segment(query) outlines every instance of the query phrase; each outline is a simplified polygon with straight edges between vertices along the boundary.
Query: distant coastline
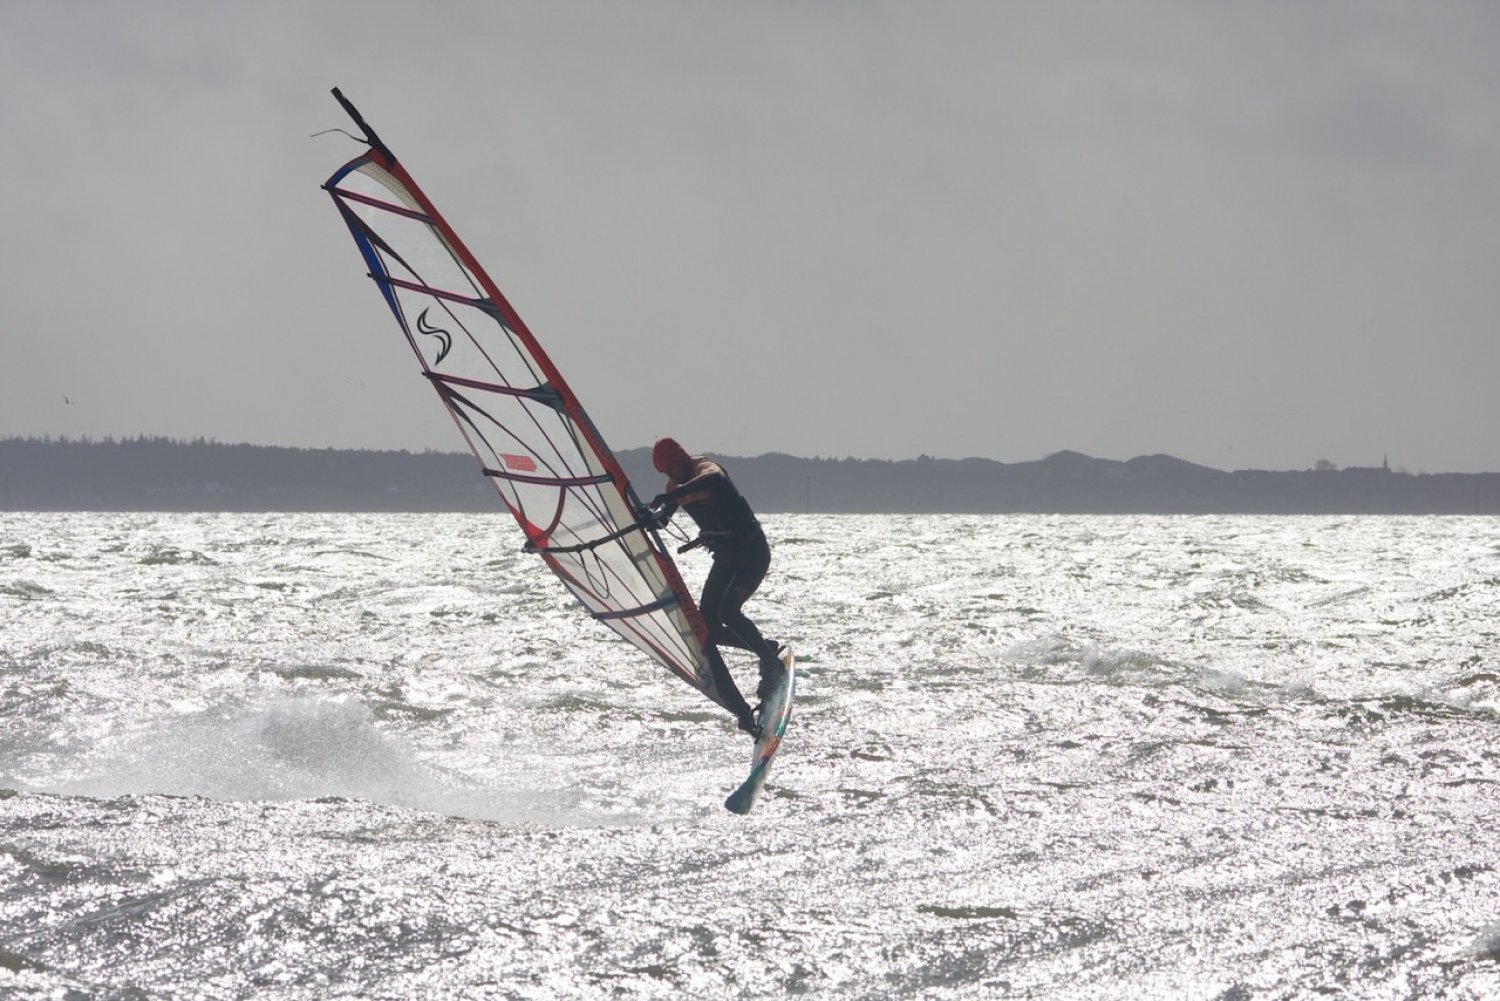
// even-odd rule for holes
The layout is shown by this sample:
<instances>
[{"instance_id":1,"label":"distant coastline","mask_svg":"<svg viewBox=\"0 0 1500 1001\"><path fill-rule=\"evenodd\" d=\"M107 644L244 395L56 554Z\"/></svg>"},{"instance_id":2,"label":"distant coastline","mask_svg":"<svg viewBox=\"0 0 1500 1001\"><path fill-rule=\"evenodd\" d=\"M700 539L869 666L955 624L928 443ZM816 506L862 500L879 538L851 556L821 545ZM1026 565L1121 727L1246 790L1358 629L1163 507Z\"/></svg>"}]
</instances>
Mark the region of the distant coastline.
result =
<instances>
[{"instance_id":1,"label":"distant coastline","mask_svg":"<svg viewBox=\"0 0 1500 1001\"><path fill-rule=\"evenodd\" d=\"M900 461L804 458L781 454L721 458L758 511L842 513L1268 514L1500 514L1500 473L1415 475L1382 467L1290 471L1218 470L1158 454L1118 462L1063 451L1034 462L1004 463L982 459L945 460L926 457ZM164 511L493 512L501 509L493 490L467 453L306 449L147 438L100 440L0 439L0 511ZM656 492L660 478L651 468L647 448L619 452L621 463L645 500Z\"/></svg>"}]
</instances>

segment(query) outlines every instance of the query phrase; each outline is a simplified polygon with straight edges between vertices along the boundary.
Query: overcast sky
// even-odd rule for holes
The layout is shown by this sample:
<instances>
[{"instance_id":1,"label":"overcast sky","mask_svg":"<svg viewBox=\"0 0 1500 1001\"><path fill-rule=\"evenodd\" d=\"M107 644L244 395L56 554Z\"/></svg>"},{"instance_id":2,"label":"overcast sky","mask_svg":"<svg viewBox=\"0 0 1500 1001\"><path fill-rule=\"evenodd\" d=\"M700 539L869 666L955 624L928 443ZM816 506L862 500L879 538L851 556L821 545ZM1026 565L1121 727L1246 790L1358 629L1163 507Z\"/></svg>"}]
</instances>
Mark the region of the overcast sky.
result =
<instances>
[{"instance_id":1,"label":"overcast sky","mask_svg":"<svg viewBox=\"0 0 1500 1001\"><path fill-rule=\"evenodd\" d=\"M317 130L350 125L327 91L338 84L405 163L539 336L611 444L623 450L672 433L692 450L742 455L1035 459L1064 448L1117 460L1160 451L1219 468L1309 468L1317 459L1427 471L1500 471L1500 3L1406 3L300 2L0 0L0 435L151 435L284 445L458 450L462 445L379 298L321 182L361 147Z\"/></svg>"}]
</instances>

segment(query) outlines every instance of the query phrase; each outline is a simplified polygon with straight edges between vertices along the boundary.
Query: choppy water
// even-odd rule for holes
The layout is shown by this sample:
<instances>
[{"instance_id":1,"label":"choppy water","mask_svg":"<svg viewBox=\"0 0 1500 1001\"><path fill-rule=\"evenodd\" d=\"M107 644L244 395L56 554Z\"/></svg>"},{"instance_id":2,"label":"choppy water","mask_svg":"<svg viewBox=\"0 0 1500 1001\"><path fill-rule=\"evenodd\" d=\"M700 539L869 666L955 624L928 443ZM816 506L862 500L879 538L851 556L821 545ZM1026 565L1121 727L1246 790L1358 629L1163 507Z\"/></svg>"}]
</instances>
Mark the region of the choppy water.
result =
<instances>
[{"instance_id":1,"label":"choppy water","mask_svg":"<svg viewBox=\"0 0 1500 1001\"><path fill-rule=\"evenodd\" d=\"M757 812L737 819L719 805L747 768L749 745L726 716L580 615L498 516L132 515L0 515L0 996L145 998L960 997L985 998L1490 998L1500 996L1500 653L1500 522L1495 519L784 517L766 519L776 552L772 577L750 610L802 653L799 713Z\"/></svg>"}]
</instances>

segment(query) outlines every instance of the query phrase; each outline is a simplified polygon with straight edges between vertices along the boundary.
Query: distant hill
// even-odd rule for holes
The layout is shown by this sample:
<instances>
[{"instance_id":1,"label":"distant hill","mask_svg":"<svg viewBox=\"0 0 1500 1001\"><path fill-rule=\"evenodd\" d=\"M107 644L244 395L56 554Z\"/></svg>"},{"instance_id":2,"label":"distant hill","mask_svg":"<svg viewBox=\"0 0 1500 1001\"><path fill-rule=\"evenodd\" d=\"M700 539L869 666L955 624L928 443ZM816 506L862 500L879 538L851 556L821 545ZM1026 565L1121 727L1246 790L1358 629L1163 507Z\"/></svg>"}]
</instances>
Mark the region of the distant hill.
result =
<instances>
[{"instance_id":1,"label":"distant hill","mask_svg":"<svg viewBox=\"0 0 1500 1001\"><path fill-rule=\"evenodd\" d=\"M932 513L1227 514L1500 514L1500 474L1409 475L1379 467L1278 472L1249 470L1224 472L1164 455L1141 456L1127 461L1097 459L1075 452L1061 452L1040 460L1008 464L982 459L949 460L928 458L890 462L867 460L811 460L779 455L725 461L759 510L774 511Z\"/></svg>"},{"instance_id":2,"label":"distant hill","mask_svg":"<svg viewBox=\"0 0 1500 1001\"><path fill-rule=\"evenodd\" d=\"M851 513L1448 514L1500 514L1500 474L1406 474L1381 467L1295 471L1221 471L1158 454L1122 461L1106 460L1066 451L1027 463L921 458L906 460L812 459L780 454L720 458L758 511ZM300 449L139 438L116 441L11 439L0 439L0 510L321 511L419 511L483 512L500 510L493 490L466 453ZM663 485L644 448L620 452L621 462L644 501Z\"/></svg>"}]
</instances>

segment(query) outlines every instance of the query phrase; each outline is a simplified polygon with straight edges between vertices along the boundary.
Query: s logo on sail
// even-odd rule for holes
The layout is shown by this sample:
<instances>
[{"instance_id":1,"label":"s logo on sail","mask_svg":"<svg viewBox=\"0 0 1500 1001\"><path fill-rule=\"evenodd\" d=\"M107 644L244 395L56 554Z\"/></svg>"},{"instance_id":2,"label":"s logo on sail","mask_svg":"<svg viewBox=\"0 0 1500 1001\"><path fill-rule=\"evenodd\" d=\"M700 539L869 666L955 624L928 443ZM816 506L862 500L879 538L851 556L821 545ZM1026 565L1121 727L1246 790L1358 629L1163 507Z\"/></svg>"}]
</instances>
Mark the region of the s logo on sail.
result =
<instances>
[{"instance_id":1,"label":"s logo on sail","mask_svg":"<svg viewBox=\"0 0 1500 1001\"><path fill-rule=\"evenodd\" d=\"M441 345L438 354L432 365L440 365L451 349L451 336L446 330L432 326L427 322L427 315L431 307L421 312L418 318L417 329L424 335L436 337Z\"/></svg>"}]
</instances>

